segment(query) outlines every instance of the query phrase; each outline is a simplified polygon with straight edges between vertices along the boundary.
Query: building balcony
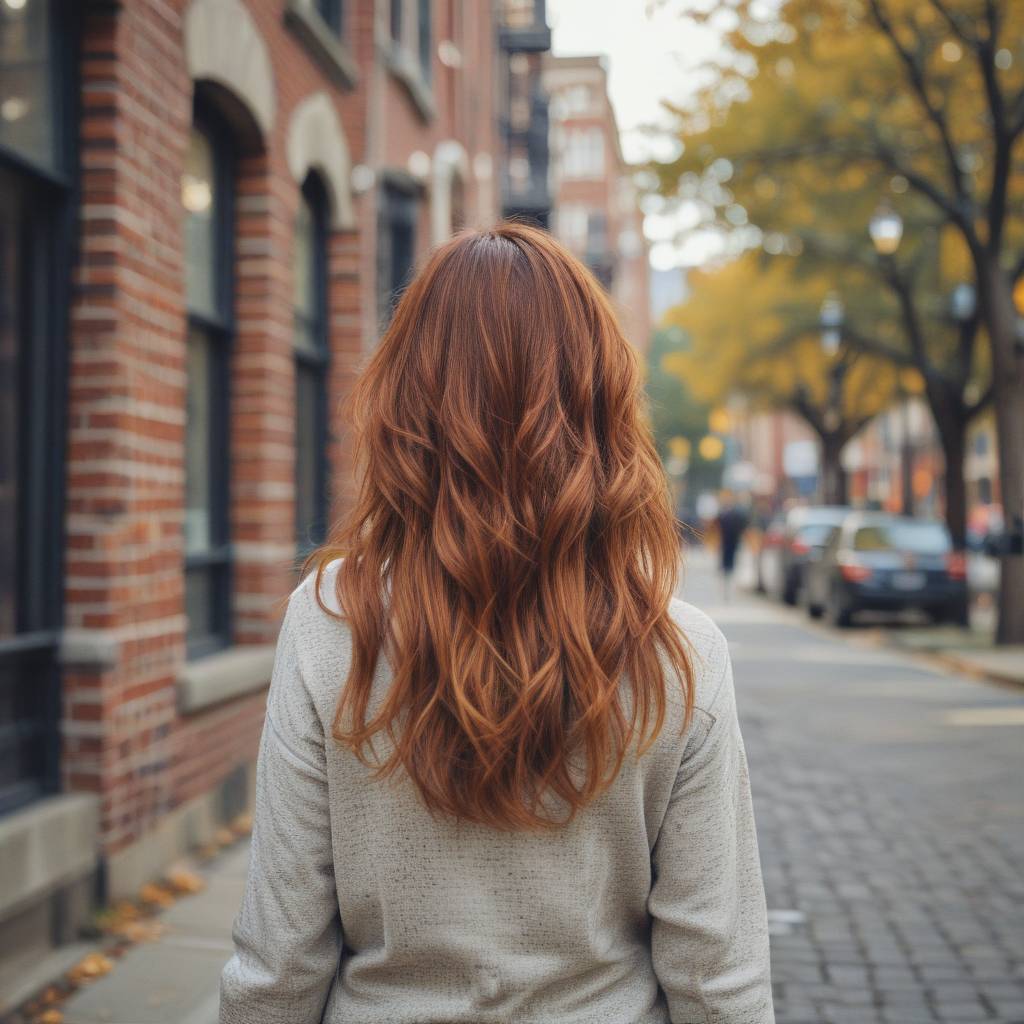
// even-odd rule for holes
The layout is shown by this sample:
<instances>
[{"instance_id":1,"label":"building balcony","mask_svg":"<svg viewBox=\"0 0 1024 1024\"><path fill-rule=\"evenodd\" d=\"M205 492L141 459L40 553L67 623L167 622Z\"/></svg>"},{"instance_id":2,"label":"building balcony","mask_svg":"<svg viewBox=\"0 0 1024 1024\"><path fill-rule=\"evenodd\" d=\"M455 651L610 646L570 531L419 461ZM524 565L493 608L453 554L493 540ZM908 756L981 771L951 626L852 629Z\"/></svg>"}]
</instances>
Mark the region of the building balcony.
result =
<instances>
[{"instance_id":1,"label":"building balcony","mask_svg":"<svg viewBox=\"0 0 1024 1024\"><path fill-rule=\"evenodd\" d=\"M502 216L507 217L526 217L536 221L547 229L549 225L552 200L545 176L532 176L525 181L513 181L507 173L502 176Z\"/></svg>"},{"instance_id":2,"label":"building balcony","mask_svg":"<svg viewBox=\"0 0 1024 1024\"><path fill-rule=\"evenodd\" d=\"M551 32L546 21L546 0L504 0L500 10L501 22L499 33L499 44L506 52L544 52L550 50L551 40Z\"/></svg>"}]
</instances>

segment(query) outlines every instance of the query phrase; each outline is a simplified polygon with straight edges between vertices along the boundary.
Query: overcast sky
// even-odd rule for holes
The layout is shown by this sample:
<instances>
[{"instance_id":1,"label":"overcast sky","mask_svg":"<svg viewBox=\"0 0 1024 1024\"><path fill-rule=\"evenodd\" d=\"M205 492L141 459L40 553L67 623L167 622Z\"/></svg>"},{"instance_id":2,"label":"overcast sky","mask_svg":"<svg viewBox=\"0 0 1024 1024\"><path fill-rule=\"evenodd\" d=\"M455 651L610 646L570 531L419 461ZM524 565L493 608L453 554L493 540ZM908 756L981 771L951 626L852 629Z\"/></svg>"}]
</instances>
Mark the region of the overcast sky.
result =
<instances>
[{"instance_id":1,"label":"overcast sky","mask_svg":"<svg viewBox=\"0 0 1024 1024\"><path fill-rule=\"evenodd\" d=\"M667 153L663 145L643 132L644 127L666 123L658 103L664 96L678 101L692 95L698 80L694 70L716 51L718 44L715 32L686 26L677 13L687 0L671 0L652 15L645 14L648 0L547 0L548 20L553 32L552 51L557 55L602 54L608 59L609 89L622 137L623 150L627 160L636 161ZM648 215L644 228L653 245L652 262L656 267L699 265L720 250L719 241L703 232L692 234L679 246L667 240L680 229L691 226L686 210L670 218Z\"/></svg>"}]
</instances>

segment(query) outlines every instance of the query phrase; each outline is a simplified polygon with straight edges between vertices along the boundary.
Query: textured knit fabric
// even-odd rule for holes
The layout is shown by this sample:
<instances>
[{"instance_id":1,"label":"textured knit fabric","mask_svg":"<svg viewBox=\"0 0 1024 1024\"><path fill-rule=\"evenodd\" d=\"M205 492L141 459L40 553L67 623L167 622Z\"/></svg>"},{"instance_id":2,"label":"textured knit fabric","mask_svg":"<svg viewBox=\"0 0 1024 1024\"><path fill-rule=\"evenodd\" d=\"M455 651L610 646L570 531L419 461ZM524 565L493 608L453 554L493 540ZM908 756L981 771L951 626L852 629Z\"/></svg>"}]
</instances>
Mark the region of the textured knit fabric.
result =
<instances>
[{"instance_id":1,"label":"textured knit fabric","mask_svg":"<svg viewBox=\"0 0 1024 1024\"><path fill-rule=\"evenodd\" d=\"M655 744L637 761L635 742L611 788L554 835L502 832L472 823L430 815L402 770L381 781L329 735L334 706L352 657L349 628L317 607L312 574L292 593L280 634L259 754L251 857L244 897L234 928L235 952L221 979L220 1024L657 1024L693 1022L773 1023L766 913L744 748L739 730L730 660L724 636L705 614L674 598L671 609L696 649L696 710L689 730L680 738L683 707L677 688L669 693L667 718ZM389 685L389 667L382 656L374 684L371 714ZM324 578L322 597L334 609L335 562ZM373 741L382 758L392 749L380 733Z\"/></svg>"}]
</instances>

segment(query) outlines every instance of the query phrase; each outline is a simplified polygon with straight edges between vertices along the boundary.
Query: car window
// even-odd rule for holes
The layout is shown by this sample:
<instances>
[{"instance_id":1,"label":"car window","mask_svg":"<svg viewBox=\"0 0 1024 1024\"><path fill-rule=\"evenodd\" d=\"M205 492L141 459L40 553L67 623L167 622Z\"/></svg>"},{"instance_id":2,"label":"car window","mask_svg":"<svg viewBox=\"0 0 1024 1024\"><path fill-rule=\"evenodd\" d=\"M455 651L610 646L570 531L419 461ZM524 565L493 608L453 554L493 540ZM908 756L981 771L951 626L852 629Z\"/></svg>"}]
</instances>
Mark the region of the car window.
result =
<instances>
[{"instance_id":1,"label":"car window","mask_svg":"<svg viewBox=\"0 0 1024 1024\"><path fill-rule=\"evenodd\" d=\"M907 551L925 554L932 553L944 553L951 549L950 537L947 531L941 524L921 522L919 523L881 523L862 526L856 530L853 541L853 549L859 551Z\"/></svg>"},{"instance_id":2,"label":"car window","mask_svg":"<svg viewBox=\"0 0 1024 1024\"><path fill-rule=\"evenodd\" d=\"M801 540L810 545L822 545L826 543L832 532L836 527L832 525L821 523L815 523L802 526L797 532L797 537Z\"/></svg>"},{"instance_id":3,"label":"car window","mask_svg":"<svg viewBox=\"0 0 1024 1024\"><path fill-rule=\"evenodd\" d=\"M832 552L839 546L842 531L840 526L834 526L829 529L829 533L824 543L826 555Z\"/></svg>"}]
</instances>

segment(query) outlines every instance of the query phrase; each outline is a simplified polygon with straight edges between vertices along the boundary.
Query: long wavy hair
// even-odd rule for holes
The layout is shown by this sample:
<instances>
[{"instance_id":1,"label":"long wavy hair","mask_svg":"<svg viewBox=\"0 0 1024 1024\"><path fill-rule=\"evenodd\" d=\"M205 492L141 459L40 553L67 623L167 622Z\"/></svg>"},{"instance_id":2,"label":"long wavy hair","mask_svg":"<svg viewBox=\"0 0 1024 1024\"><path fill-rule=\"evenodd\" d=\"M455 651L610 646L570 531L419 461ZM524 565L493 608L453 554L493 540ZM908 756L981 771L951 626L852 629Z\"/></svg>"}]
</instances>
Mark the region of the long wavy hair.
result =
<instances>
[{"instance_id":1,"label":"long wavy hair","mask_svg":"<svg viewBox=\"0 0 1024 1024\"><path fill-rule=\"evenodd\" d=\"M646 731L653 703L656 720L642 754L664 726L667 685L680 687L687 727L693 708L691 648L668 611L679 569L680 549L666 481L643 412L640 365L600 284L588 269L545 230L507 220L488 230L464 230L435 249L401 296L390 324L346 401L354 432L358 486L355 503L304 567L317 570L315 593L322 608L349 623L353 647L349 676L341 689L331 732L370 767L364 748L384 729L393 746L389 758L374 763L379 777L403 764L429 810L503 829L541 830L562 825L613 782L636 730ZM367 721L372 682L382 652L393 674L386 698ZM339 613L327 607L321 593L324 569L340 557L335 583ZM562 820L543 812L543 798L553 792L568 810ZM623 705L622 681L630 683L629 718Z\"/></svg>"}]
</instances>

